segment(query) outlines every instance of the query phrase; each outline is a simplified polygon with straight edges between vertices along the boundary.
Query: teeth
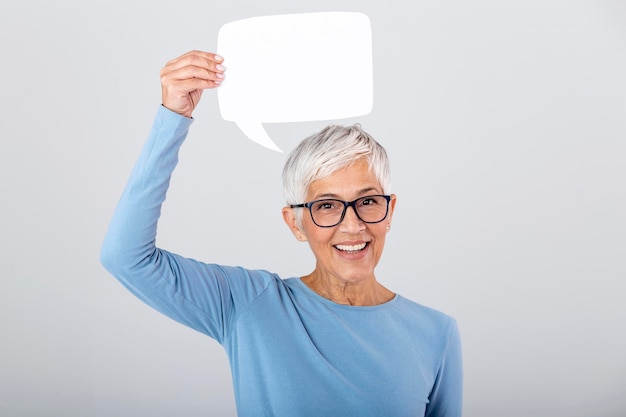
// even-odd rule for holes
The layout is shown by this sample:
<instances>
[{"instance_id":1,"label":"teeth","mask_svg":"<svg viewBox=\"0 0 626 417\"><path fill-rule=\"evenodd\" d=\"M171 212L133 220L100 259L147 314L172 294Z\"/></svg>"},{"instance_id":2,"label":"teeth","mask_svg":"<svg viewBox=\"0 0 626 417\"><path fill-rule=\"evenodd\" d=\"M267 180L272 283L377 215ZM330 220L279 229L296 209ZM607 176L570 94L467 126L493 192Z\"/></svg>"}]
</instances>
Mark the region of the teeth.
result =
<instances>
[{"instance_id":1,"label":"teeth","mask_svg":"<svg viewBox=\"0 0 626 417\"><path fill-rule=\"evenodd\" d=\"M340 250L352 252L359 251L365 248L366 244L367 243L360 243L362 244L354 245L336 245L335 247Z\"/></svg>"}]
</instances>

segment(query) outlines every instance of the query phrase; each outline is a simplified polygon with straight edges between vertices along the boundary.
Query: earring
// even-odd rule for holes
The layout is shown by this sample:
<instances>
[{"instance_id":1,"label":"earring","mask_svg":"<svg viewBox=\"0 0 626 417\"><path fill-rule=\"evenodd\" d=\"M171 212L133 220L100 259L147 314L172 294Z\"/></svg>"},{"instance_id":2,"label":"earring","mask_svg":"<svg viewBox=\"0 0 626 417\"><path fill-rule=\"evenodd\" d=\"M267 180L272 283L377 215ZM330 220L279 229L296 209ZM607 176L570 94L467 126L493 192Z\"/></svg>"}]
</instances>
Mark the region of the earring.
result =
<instances>
[{"instance_id":1,"label":"earring","mask_svg":"<svg viewBox=\"0 0 626 417\"><path fill-rule=\"evenodd\" d=\"M389 231L390 229L390 225L389 223L386 227L386 230Z\"/></svg>"}]
</instances>

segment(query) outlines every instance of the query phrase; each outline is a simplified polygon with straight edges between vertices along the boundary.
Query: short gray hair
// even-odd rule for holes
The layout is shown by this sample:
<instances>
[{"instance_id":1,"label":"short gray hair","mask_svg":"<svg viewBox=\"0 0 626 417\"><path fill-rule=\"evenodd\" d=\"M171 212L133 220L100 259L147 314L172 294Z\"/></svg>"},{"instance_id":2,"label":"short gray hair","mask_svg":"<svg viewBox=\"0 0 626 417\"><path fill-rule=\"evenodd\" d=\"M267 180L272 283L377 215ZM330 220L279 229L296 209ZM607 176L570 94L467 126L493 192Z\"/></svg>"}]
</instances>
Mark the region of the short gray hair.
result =
<instances>
[{"instance_id":1,"label":"short gray hair","mask_svg":"<svg viewBox=\"0 0 626 417\"><path fill-rule=\"evenodd\" d=\"M284 193L287 204L300 204L305 202L309 186L312 182L329 176L336 171L351 165L364 158L382 187L383 193L389 194L391 185L389 159L383 146L374 140L359 124L349 126L330 125L319 132L304 139L290 154L285 163L282 176Z\"/></svg>"}]
</instances>

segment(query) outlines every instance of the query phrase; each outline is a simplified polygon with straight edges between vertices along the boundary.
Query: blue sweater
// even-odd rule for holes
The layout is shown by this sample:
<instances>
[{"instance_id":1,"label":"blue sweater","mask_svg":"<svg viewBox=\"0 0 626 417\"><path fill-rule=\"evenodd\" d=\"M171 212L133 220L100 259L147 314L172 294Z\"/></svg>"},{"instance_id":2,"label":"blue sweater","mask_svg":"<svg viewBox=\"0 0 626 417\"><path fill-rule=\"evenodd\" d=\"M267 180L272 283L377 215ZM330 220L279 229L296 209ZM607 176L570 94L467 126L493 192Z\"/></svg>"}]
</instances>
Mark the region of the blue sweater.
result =
<instances>
[{"instance_id":1,"label":"blue sweater","mask_svg":"<svg viewBox=\"0 0 626 417\"><path fill-rule=\"evenodd\" d=\"M205 263L179 256L156 247L155 240L158 219L172 173L177 163L179 151L192 121L160 107L150 134L114 214L101 253L102 264L125 286L142 300L164 314L213 338L224 346L230 361L239 416L324 417L357 417L461 416L462 374L460 339L455 321L450 317L397 295L390 301L381 305L360 307L339 305L316 294L298 278L282 279L271 272Z\"/></svg>"}]
</instances>

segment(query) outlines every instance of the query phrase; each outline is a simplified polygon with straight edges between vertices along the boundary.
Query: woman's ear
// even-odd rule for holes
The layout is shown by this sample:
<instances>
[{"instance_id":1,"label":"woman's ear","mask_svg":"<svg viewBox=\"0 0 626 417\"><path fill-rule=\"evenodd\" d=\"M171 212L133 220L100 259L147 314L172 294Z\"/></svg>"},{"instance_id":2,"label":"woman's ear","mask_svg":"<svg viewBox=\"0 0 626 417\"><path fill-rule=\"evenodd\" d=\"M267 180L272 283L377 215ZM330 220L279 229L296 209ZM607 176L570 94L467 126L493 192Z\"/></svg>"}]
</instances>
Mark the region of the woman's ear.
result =
<instances>
[{"instance_id":1,"label":"woman's ear","mask_svg":"<svg viewBox=\"0 0 626 417\"><path fill-rule=\"evenodd\" d=\"M397 196L395 194L391 194L391 198L390 202L389 211L386 221L387 221L387 230L389 230L391 226L392 219L396 204L397 200Z\"/></svg>"},{"instance_id":2,"label":"woman's ear","mask_svg":"<svg viewBox=\"0 0 626 417\"><path fill-rule=\"evenodd\" d=\"M289 207L284 207L282 210L283 219L298 241L304 242L308 240L305 234L301 229L298 224L297 220L296 215L293 208Z\"/></svg>"}]
</instances>

